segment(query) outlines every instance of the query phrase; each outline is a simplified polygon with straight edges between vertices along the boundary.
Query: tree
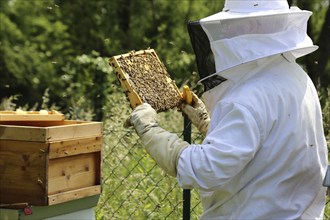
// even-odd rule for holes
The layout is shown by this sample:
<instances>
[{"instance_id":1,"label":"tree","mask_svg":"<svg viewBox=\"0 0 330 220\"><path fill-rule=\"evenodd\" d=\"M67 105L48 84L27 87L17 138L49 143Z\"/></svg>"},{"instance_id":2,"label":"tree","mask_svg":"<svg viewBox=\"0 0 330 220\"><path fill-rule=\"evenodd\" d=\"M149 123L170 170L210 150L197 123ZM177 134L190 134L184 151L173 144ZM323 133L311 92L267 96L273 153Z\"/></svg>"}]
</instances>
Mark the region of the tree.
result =
<instances>
[{"instance_id":1,"label":"tree","mask_svg":"<svg viewBox=\"0 0 330 220\"><path fill-rule=\"evenodd\" d=\"M19 105L23 105L28 104L32 105L40 101L45 90L48 89L56 93L58 86L62 85L58 73L61 69L60 63L64 63L70 52L70 42L67 41L68 34L66 33L67 27L62 23L55 19L59 15L56 10L49 7L54 5L52 0L46 1L1 1L1 30L0 35L1 45L0 52L1 94L2 98L10 95L19 94L23 95L18 102Z\"/></svg>"},{"instance_id":2,"label":"tree","mask_svg":"<svg viewBox=\"0 0 330 220\"><path fill-rule=\"evenodd\" d=\"M0 89L1 99L12 95L23 94L17 101L18 106L28 105L32 106L37 102L39 107L44 92L48 90L50 103L56 103L61 111L68 112L81 96L89 99L83 106L96 111L95 119L102 119L101 107L106 100L108 84L106 72L112 70L100 71L93 61L100 60L105 60L112 56L125 53L134 50L153 48L167 68L169 73L179 86L186 82L194 88L198 78L196 71L195 56L192 49L186 26L188 21L202 18L220 11L223 6L224 0L193 0L179 1L157 0L142 0L138 1L128 0L105 1L101 0L94 1L86 0L1 0L0 19L0 68L1 80ZM330 78L329 50L330 45L329 10L329 0L289 0L290 4L315 12L310 21L308 28L309 34L320 49L308 56L297 60L305 66L314 82L325 90L329 86ZM88 57L89 63L80 63L82 57Z\"/></svg>"}]
</instances>

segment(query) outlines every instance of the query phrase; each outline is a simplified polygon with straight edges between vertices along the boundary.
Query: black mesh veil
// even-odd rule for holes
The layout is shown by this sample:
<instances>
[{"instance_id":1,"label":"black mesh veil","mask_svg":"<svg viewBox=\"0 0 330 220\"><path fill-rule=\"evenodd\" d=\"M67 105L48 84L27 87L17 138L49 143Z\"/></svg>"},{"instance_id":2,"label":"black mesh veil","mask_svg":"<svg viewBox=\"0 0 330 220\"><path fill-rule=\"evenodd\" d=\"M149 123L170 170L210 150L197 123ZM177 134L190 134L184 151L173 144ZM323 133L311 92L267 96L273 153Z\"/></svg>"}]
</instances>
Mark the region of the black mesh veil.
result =
<instances>
[{"instance_id":1,"label":"black mesh veil","mask_svg":"<svg viewBox=\"0 0 330 220\"><path fill-rule=\"evenodd\" d=\"M202 79L206 77L215 72L215 65L214 61L213 54L210 47L210 42L206 34L202 28L199 21L192 21L194 22L189 22L187 27L189 35L191 40L192 46L196 56L196 61L200 79Z\"/></svg>"},{"instance_id":2,"label":"black mesh veil","mask_svg":"<svg viewBox=\"0 0 330 220\"><path fill-rule=\"evenodd\" d=\"M188 23L187 27L191 42L196 58L196 62L199 76L201 80L207 77L216 72L214 58L212 51L210 47L210 42L206 34L201 26L199 21L193 21ZM208 78L200 82L204 85L204 92L218 85L222 82L227 80L217 75Z\"/></svg>"}]
</instances>

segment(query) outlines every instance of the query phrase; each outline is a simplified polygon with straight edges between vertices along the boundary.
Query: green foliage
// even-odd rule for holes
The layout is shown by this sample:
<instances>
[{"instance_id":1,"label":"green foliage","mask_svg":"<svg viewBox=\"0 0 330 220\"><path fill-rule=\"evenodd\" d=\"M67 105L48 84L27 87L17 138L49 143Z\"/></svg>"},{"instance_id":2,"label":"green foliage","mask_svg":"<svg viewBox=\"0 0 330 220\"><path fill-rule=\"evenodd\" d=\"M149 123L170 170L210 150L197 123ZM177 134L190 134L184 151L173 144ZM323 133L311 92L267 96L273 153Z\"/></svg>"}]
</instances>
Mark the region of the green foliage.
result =
<instances>
[{"instance_id":1,"label":"green foliage","mask_svg":"<svg viewBox=\"0 0 330 220\"><path fill-rule=\"evenodd\" d=\"M63 63L70 50L70 43L66 40L68 36L66 32L67 27L59 21L54 21L54 15L50 13L46 6L53 1L18 1L1 1L1 5L6 5L0 13L1 19L1 29L0 36L1 44L0 53L1 93L2 97L7 97L11 95L20 94L21 96L18 102L19 106L28 103L31 105L38 102L40 103L43 92L48 88L51 94L55 90L60 89L61 82L58 76L62 67L56 64Z\"/></svg>"},{"instance_id":2,"label":"green foliage","mask_svg":"<svg viewBox=\"0 0 330 220\"><path fill-rule=\"evenodd\" d=\"M323 122L325 135L327 139L328 145L329 148L330 146L330 98L329 100L330 94L330 85L326 90L322 90L324 91L320 93L320 94L321 103L323 103L323 107L322 111L323 115Z\"/></svg>"},{"instance_id":3,"label":"green foliage","mask_svg":"<svg viewBox=\"0 0 330 220\"><path fill-rule=\"evenodd\" d=\"M103 114L103 107L106 101L105 97L113 92L113 85L116 80L108 63L108 59L99 57L99 53L93 50L91 55L86 55L84 54L76 57L71 63L67 63L62 69L62 74L60 78L62 81L61 89L57 95L60 99L56 102L70 109L75 118L80 118L78 113L87 109L98 116L97 120L102 120Z\"/></svg>"},{"instance_id":4,"label":"green foliage","mask_svg":"<svg viewBox=\"0 0 330 220\"><path fill-rule=\"evenodd\" d=\"M22 95L16 100L17 105L33 105L37 102L40 108L43 93L48 89L50 105L56 104L62 111L72 115L77 115L80 110L87 110L95 120L103 120L102 106L106 103L106 92L110 92L106 79L109 70L100 69L95 62L87 59L106 59L112 56L135 50L154 48L166 66L172 78L176 80L179 87L186 84L198 91L196 83L198 79L196 72L195 59L186 28L187 21L196 20L217 12L222 8L224 1L212 0L169 1L165 0L150 1L146 0L137 1L127 0L110 1L70 0L36 0L32 1L18 0L1 0L0 23L0 67L1 79L0 90L2 98L18 94ZM312 2L308 1L291 1L301 7L316 11L312 17L310 31L313 38L316 42L322 32L326 13L329 6L326 1L317 0ZM328 80L330 64L327 64L325 73L314 74L322 70L323 62L318 57L326 57L316 53L317 57L310 56L299 62L307 62L306 67L311 70L317 84L319 75ZM327 85L323 79L322 86Z\"/></svg>"},{"instance_id":5,"label":"green foliage","mask_svg":"<svg viewBox=\"0 0 330 220\"><path fill-rule=\"evenodd\" d=\"M37 0L33 1L15 0L1 0L0 64L1 82L0 89L2 98L20 94L19 98L15 100L18 106L38 103L40 108L43 93L48 89L50 106L55 103L64 112L74 115L82 109L93 113L93 119L101 120L103 116L101 109L105 102L105 93L109 92L105 74L110 71L100 69L94 62L87 59L106 59L111 56L128 52L132 50L146 49L150 47L154 48L167 67L170 74L177 82L179 86L184 82L190 81L190 86L194 86L197 79L194 60L189 38L185 27L188 20L195 20L215 12L221 7L220 1L144 1L97 1L83 0L75 1L53 0Z\"/></svg>"}]
</instances>

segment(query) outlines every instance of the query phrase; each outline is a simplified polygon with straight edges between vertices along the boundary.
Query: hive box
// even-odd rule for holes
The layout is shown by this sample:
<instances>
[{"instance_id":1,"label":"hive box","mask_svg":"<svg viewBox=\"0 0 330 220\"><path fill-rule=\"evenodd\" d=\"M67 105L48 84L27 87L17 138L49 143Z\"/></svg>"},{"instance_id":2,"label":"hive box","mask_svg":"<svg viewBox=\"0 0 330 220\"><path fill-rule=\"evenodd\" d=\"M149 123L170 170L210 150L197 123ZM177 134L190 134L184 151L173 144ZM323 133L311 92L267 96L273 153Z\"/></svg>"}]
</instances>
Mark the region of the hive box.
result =
<instances>
[{"instance_id":1,"label":"hive box","mask_svg":"<svg viewBox=\"0 0 330 220\"><path fill-rule=\"evenodd\" d=\"M0 203L2 207L14 207L21 204L43 206L52 205L95 195L100 194L101 190L101 154L102 142L102 122L91 122L63 120L61 121L0 121Z\"/></svg>"}]
</instances>

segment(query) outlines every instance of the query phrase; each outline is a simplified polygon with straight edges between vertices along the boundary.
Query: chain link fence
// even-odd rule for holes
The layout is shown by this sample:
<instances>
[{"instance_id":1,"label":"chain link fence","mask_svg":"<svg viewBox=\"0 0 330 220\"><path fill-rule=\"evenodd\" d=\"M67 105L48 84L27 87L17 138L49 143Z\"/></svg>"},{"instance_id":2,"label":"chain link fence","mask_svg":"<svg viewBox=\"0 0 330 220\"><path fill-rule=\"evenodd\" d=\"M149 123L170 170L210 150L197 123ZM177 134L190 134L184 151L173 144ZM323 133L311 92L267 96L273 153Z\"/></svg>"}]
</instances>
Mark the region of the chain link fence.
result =
<instances>
[{"instance_id":1,"label":"chain link fence","mask_svg":"<svg viewBox=\"0 0 330 220\"><path fill-rule=\"evenodd\" d=\"M146 153L137 136L133 130L117 129L119 130L108 130L106 129L104 133L104 145L102 171L102 183L103 187L101 196L96 211L97 219L181 219L183 211L183 190L178 187L176 179L168 175L159 168L150 156ZM192 190L191 195L191 219L198 219L202 212L196 191ZM198 134L194 132L193 136L196 141L202 137ZM183 133L176 133L182 138Z\"/></svg>"},{"instance_id":2,"label":"chain link fence","mask_svg":"<svg viewBox=\"0 0 330 220\"><path fill-rule=\"evenodd\" d=\"M199 219L202 212L202 208L199 200L197 191L193 190L189 193L190 197L189 201L184 202L183 190L178 187L176 179L164 173L155 163L152 159L145 151L133 129L124 129L119 126L110 126L104 129L104 142L102 176L103 189L98 205L95 210L97 219ZM197 132L191 132L191 143L200 143L203 137ZM330 219L330 202L328 197L324 219ZM190 211L190 216L184 216L184 210L186 205ZM172 132L177 134L184 140L184 131L180 132Z\"/></svg>"}]
</instances>

